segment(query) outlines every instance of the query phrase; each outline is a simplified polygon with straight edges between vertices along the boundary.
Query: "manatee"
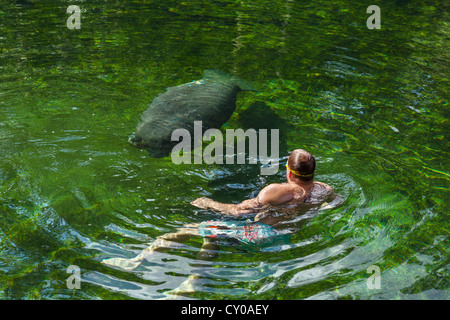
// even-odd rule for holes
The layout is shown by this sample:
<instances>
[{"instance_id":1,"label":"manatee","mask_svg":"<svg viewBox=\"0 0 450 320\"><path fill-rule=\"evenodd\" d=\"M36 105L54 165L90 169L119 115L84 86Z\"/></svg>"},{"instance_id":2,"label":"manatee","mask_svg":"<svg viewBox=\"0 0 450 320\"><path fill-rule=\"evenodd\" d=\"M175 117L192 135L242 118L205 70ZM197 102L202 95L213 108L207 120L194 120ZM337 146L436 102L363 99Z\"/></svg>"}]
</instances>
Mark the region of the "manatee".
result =
<instances>
[{"instance_id":1,"label":"manatee","mask_svg":"<svg viewBox=\"0 0 450 320\"><path fill-rule=\"evenodd\" d=\"M230 118L236 107L236 99L239 91L255 91L252 85L246 81L217 70L205 70L203 79L172 87L167 88L165 92L158 95L143 113L134 134L130 136L129 143L139 148L146 148L153 157L161 157L169 155L172 149L180 141L171 141L172 132L177 129L185 128L193 137L194 121L202 121L203 129L219 128Z\"/></svg>"}]
</instances>

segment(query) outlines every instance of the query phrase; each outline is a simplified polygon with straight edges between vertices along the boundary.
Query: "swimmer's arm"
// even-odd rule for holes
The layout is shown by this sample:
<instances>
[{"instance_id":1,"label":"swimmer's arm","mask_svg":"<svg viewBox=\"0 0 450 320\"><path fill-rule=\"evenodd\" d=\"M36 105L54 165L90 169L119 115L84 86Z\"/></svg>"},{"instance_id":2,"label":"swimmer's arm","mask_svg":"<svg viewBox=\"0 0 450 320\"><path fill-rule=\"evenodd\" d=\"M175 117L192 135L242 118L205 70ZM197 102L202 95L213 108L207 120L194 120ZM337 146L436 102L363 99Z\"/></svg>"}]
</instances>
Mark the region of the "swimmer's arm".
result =
<instances>
[{"instance_id":1,"label":"swimmer's arm","mask_svg":"<svg viewBox=\"0 0 450 320\"><path fill-rule=\"evenodd\" d=\"M266 187L260 192L256 198L246 200L239 204L227 204L218 202L208 198L200 198L190 203L200 208L209 209L220 212L227 215L238 216L246 214L255 213L271 205L280 205L292 199L292 194L286 193L284 188L279 184L273 184Z\"/></svg>"},{"instance_id":2,"label":"swimmer's arm","mask_svg":"<svg viewBox=\"0 0 450 320\"><path fill-rule=\"evenodd\" d=\"M256 199L257 198L246 200L239 204L231 204L223 203L207 198L199 198L194 201L190 204L203 209L210 209L221 213L227 215L236 216L258 212L256 211L260 206Z\"/></svg>"}]
</instances>

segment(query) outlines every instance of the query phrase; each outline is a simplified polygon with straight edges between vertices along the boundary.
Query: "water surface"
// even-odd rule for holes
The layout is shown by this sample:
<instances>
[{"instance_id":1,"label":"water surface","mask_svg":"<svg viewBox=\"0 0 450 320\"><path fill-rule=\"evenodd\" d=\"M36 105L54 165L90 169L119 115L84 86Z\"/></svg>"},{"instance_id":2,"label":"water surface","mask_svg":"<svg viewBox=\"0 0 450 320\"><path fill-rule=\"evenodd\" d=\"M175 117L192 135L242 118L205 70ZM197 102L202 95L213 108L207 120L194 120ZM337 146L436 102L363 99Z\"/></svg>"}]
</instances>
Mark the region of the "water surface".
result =
<instances>
[{"instance_id":1,"label":"water surface","mask_svg":"<svg viewBox=\"0 0 450 320\"><path fill-rule=\"evenodd\" d=\"M199 299L449 299L448 216L449 181L448 106L448 6L440 1L391 1L381 4L381 30L369 30L366 25L368 1L333 1L136 1L124 3L101 1L80 2L82 22L80 31L67 29L67 1L20 1L0 3L0 298L4 299L161 299L192 275L199 275L192 292L181 293L182 298ZM156 159L126 143L140 116L152 99L166 88L201 78L206 68L217 68L239 76L253 83L259 92L239 94L236 111L224 128L280 128L280 170L275 176L261 176L259 165L174 165L169 157ZM107 257L133 258L159 236L188 224L219 218L214 213L198 211L188 203L201 195L225 202L237 202L255 196L266 184L286 179L282 167L291 149L304 148L317 156L317 179L330 184L344 199L343 206L300 217L293 225L290 243L252 250L236 247L222 247L218 256L210 262L196 259L203 240L195 237L186 244L154 255L133 271L120 270L100 263ZM81 271L81 289L67 289L68 266L77 264ZM374 265L381 269L381 289L369 289L367 268Z\"/></svg>"}]
</instances>

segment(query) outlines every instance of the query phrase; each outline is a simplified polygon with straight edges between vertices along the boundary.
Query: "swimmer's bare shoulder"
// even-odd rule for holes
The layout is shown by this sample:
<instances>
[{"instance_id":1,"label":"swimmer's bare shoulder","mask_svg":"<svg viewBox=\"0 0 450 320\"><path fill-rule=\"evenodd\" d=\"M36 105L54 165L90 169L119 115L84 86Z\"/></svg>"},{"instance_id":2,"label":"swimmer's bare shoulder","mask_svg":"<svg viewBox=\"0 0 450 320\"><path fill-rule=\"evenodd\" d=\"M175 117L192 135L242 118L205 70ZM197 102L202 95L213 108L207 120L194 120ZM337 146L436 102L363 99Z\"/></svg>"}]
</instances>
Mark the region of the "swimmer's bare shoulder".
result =
<instances>
[{"instance_id":1,"label":"swimmer's bare shoulder","mask_svg":"<svg viewBox=\"0 0 450 320\"><path fill-rule=\"evenodd\" d=\"M309 191L298 185L290 183L276 183L269 185L262 190L261 191L256 198L259 204L277 206L275 205L293 204L297 203L299 204L307 202L315 204L319 204L326 201L328 202L333 200L336 196L333 188L326 183L315 181L312 188Z\"/></svg>"},{"instance_id":2,"label":"swimmer's bare shoulder","mask_svg":"<svg viewBox=\"0 0 450 320\"><path fill-rule=\"evenodd\" d=\"M264 205L279 205L294 201L298 201L302 200L306 194L305 190L300 186L288 183L275 183L267 186L258 194L257 198L258 202Z\"/></svg>"}]
</instances>

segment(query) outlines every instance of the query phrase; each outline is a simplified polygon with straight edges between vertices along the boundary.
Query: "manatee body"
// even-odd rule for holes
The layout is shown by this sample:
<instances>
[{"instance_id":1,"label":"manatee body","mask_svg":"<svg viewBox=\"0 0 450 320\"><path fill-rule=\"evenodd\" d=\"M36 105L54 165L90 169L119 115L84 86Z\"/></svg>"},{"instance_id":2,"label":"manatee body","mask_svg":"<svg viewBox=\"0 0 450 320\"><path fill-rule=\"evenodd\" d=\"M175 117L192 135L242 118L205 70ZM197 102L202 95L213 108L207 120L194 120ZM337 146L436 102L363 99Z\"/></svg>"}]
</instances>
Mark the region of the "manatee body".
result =
<instances>
[{"instance_id":1,"label":"manatee body","mask_svg":"<svg viewBox=\"0 0 450 320\"><path fill-rule=\"evenodd\" d=\"M131 136L129 142L136 147L148 149L152 156L161 157L169 154L178 141L171 141L172 132L177 129L186 128L193 137L194 121L202 121L203 130L211 128L220 128L230 117L236 108L236 98L239 91L254 91L253 87L245 81L217 70L205 70L203 79L169 88L163 93L158 95L143 114L137 126L135 134Z\"/></svg>"}]
</instances>

